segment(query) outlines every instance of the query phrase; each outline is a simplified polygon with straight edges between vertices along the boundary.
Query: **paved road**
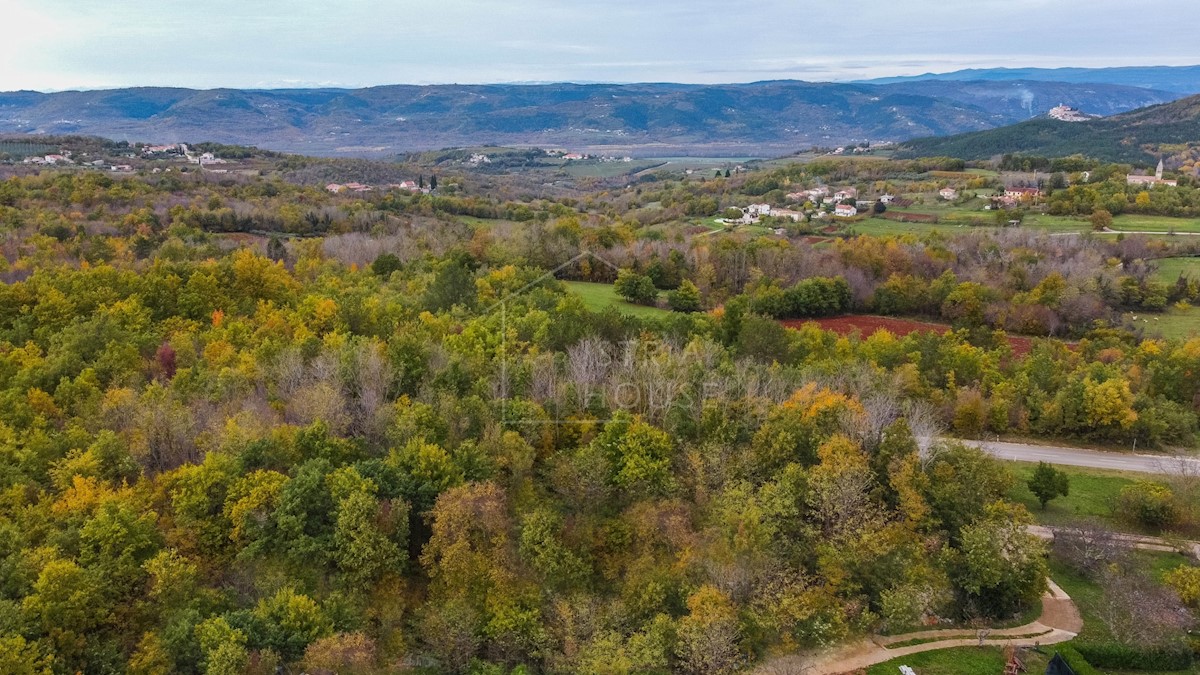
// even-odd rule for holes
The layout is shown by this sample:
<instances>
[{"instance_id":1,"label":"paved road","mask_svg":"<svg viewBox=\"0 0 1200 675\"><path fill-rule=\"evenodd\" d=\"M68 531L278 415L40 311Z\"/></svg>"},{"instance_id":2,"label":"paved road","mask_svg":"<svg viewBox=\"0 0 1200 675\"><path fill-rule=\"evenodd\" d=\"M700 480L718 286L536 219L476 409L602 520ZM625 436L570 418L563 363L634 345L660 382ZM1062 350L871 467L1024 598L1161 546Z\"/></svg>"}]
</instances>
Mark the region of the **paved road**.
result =
<instances>
[{"instance_id":1,"label":"paved road","mask_svg":"<svg viewBox=\"0 0 1200 675\"><path fill-rule=\"evenodd\" d=\"M1200 460L1175 458L1165 455L1147 455L1110 452L1043 445L1033 445L992 441L963 441L968 444L981 447L1000 459L1031 462L1045 461L1054 464L1158 474L1180 472L1182 466L1195 475L1200 475Z\"/></svg>"}]
</instances>

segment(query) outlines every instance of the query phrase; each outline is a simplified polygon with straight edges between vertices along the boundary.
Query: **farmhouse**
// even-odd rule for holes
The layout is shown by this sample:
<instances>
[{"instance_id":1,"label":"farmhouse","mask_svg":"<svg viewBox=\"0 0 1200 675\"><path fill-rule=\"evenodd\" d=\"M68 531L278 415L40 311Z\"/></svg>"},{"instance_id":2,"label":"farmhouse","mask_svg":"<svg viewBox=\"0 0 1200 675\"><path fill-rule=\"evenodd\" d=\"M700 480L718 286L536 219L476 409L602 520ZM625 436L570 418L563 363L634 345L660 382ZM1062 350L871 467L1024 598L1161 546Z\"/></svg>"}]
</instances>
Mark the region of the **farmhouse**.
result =
<instances>
[{"instance_id":1,"label":"farmhouse","mask_svg":"<svg viewBox=\"0 0 1200 675\"><path fill-rule=\"evenodd\" d=\"M835 208L834 215L838 217L853 217L858 214L858 210L855 206L846 204L838 204Z\"/></svg>"},{"instance_id":2,"label":"farmhouse","mask_svg":"<svg viewBox=\"0 0 1200 675\"><path fill-rule=\"evenodd\" d=\"M849 188L845 188L833 194L833 200L839 202L847 199L856 198L858 194L856 188L851 187Z\"/></svg>"},{"instance_id":3,"label":"farmhouse","mask_svg":"<svg viewBox=\"0 0 1200 675\"><path fill-rule=\"evenodd\" d=\"M886 205L891 205L896 198L894 195L888 194L884 194L879 197L878 201Z\"/></svg>"},{"instance_id":4,"label":"farmhouse","mask_svg":"<svg viewBox=\"0 0 1200 675\"><path fill-rule=\"evenodd\" d=\"M1178 185L1176 180L1163 180L1164 164L1161 159L1153 176L1127 175L1127 185L1140 185L1153 187L1158 185L1174 187Z\"/></svg>"},{"instance_id":5,"label":"farmhouse","mask_svg":"<svg viewBox=\"0 0 1200 675\"><path fill-rule=\"evenodd\" d=\"M789 218L794 222L801 222L804 218L804 214L803 212L790 209L777 208L772 210L770 214L775 217L785 218Z\"/></svg>"},{"instance_id":6,"label":"farmhouse","mask_svg":"<svg viewBox=\"0 0 1200 675\"><path fill-rule=\"evenodd\" d=\"M948 201L952 201L958 198L958 192L954 188L946 187L939 191L941 198Z\"/></svg>"},{"instance_id":7,"label":"farmhouse","mask_svg":"<svg viewBox=\"0 0 1200 675\"><path fill-rule=\"evenodd\" d=\"M1010 187L1005 189L1004 196L1009 199L1020 201L1034 200L1042 195L1040 189L1033 187Z\"/></svg>"}]
</instances>

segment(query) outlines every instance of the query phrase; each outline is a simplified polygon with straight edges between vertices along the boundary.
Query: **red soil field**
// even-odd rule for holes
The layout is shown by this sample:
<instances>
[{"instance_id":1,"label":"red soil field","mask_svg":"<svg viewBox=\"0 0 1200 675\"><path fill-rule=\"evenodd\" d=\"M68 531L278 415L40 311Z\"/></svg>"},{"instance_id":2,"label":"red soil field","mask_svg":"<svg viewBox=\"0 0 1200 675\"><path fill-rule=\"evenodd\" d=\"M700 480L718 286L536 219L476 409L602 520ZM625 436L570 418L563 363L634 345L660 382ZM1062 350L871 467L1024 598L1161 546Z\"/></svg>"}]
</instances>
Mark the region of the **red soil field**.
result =
<instances>
[{"instance_id":1,"label":"red soil field","mask_svg":"<svg viewBox=\"0 0 1200 675\"><path fill-rule=\"evenodd\" d=\"M822 329L832 331L842 335L847 335L858 331L864 339L879 330L884 329L900 337L915 332L935 332L940 334L948 332L953 329L949 325L888 317L869 315L847 315L843 316L816 319L803 319L785 320L780 323L789 328L798 328L808 322L817 323ZM1032 349L1033 339L1028 337L1007 335L1006 338L1015 356L1022 357L1028 354Z\"/></svg>"}]
</instances>

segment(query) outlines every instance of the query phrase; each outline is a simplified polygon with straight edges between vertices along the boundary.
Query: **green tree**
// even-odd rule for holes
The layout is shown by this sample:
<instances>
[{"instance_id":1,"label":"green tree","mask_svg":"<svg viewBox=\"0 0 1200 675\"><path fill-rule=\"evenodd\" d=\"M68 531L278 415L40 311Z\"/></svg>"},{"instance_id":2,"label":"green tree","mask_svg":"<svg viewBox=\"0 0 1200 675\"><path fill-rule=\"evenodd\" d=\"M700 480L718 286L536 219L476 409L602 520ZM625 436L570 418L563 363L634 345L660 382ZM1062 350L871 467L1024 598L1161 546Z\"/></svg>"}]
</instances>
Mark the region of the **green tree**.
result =
<instances>
[{"instance_id":1,"label":"green tree","mask_svg":"<svg viewBox=\"0 0 1200 675\"><path fill-rule=\"evenodd\" d=\"M1038 500L1044 510L1047 506L1049 501L1060 496L1067 496L1069 492L1069 478L1066 473L1045 462L1040 462L1027 482L1028 487Z\"/></svg>"},{"instance_id":2,"label":"green tree","mask_svg":"<svg viewBox=\"0 0 1200 675\"><path fill-rule=\"evenodd\" d=\"M630 302L645 305L652 305L656 301L658 292L649 276L640 274L628 269L623 269L618 273L618 277L614 284L614 290L623 298Z\"/></svg>"},{"instance_id":3,"label":"green tree","mask_svg":"<svg viewBox=\"0 0 1200 675\"><path fill-rule=\"evenodd\" d=\"M252 636L255 642L275 650L288 661L293 661L301 657L309 644L332 633L332 621L314 600L307 596L286 588L267 598L261 600L253 612L255 626Z\"/></svg>"},{"instance_id":4,"label":"green tree","mask_svg":"<svg viewBox=\"0 0 1200 675\"><path fill-rule=\"evenodd\" d=\"M678 312L695 312L701 310L701 296L698 288L690 280L684 279L677 290L672 291L667 294L667 301L672 310Z\"/></svg>"},{"instance_id":5,"label":"green tree","mask_svg":"<svg viewBox=\"0 0 1200 675\"><path fill-rule=\"evenodd\" d=\"M381 253L372 263L371 266L372 273L384 279L389 278L393 272L401 270L403 266L401 261L396 255L389 252Z\"/></svg>"},{"instance_id":6,"label":"green tree","mask_svg":"<svg viewBox=\"0 0 1200 675\"><path fill-rule=\"evenodd\" d=\"M605 426L603 432L593 440L593 446L602 452L612 467L611 482L632 497L664 495L673 490L674 480L671 471L673 445L669 436L664 432L622 410L616 414Z\"/></svg>"},{"instance_id":7,"label":"green tree","mask_svg":"<svg viewBox=\"0 0 1200 675\"><path fill-rule=\"evenodd\" d=\"M988 507L985 517L963 529L959 551L960 563L955 572L957 585L966 593L968 602L985 616L994 617L1009 616L1037 601L1045 587L1048 572L1043 542L1027 532L1025 526L1031 522L1028 513L1021 507L998 502Z\"/></svg>"}]
</instances>

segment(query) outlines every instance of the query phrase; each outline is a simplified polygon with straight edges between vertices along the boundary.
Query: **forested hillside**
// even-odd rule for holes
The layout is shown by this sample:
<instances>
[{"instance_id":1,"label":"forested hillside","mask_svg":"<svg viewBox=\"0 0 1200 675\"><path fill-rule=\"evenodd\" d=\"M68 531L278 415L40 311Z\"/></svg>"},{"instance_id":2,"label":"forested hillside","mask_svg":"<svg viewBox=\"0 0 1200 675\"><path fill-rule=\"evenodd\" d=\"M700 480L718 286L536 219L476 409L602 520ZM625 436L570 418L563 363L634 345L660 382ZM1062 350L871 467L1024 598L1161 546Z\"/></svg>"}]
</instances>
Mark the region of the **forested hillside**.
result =
<instances>
[{"instance_id":1,"label":"forested hillside","mask_svg":"<svg viewBox=\"0 0 1200 675\"><path fill-rule=\"evenodd\" d=\"M942 138L924 138L908 142L900 148L899 156L949 156L969 160L987 159L1002 154L1019 153L1049 157L1080 155L1111 162L1153 163L1157 157L1177 153L1180 146L1193 147L1200 142L1200 97L1190 97L1167 104L1154 106L1103 119L1072 123L1045 118L1032 120L997 129Z\"/></svg>"},{"instance_id":2,"label":"forested hillside","mask_svg":"<svg viewBox=\"0 0 1200 675\"><path fill-rule=\"evenodd\" d=\"M248 673L522 672L725 673L771 654L836 643L865 631L1016 617L1037 602L1047 575L1043 544L1024 531L1029 512L1006 499L1014 478L981 451L937 439L948 426L964 436L1008 431L1158 446L1194 441L1200 341L1143 340L1115 327L1114 313L1200 292L1155 281L1146 270L1150 244L977 231L956 238L860 237L817 248L795 238L645 229L635 215L650 203L677 216L710 200L714 209L792 184L848 177L853 165L833 163L705 182L668 181L583 197L504 199L465 192L467 180L443 175L444 195L394 190L339 195L258 175L43 173L0 181L0 661L17 672ZM776 321L866 310L943 314L958 330L852 337ZM589 309L559 281L633 279L670 293L672 310L649 319ZM992 326L1011 323L1035 334L1074 334L1073 345L1045 338L1019 356ZM929 167L877 164L899 174Z\"/></svg>"},{"instance_id":3,"label":"forested hillside","mask_svg":"<svg viewBox=\"0 0 1200 675\"><path fill-rule=\"evenodd\" d=\"M1179 94L1117 85L1042 82L949 84L937 83L874 85L775 81L732 85L602 84L382 86L362 89L263 90L146 88L54 93L0 92L0 132L35 134L83 133L127 141L177 142L206 140L322 155L383 156L418 150L484 145L534 145L646 156L776 156L815 146L838 146L852 142L897 140L986 129L1023 120L1063 103L1107 115L1174 99Z\"/></svg>"}]
</instances>

